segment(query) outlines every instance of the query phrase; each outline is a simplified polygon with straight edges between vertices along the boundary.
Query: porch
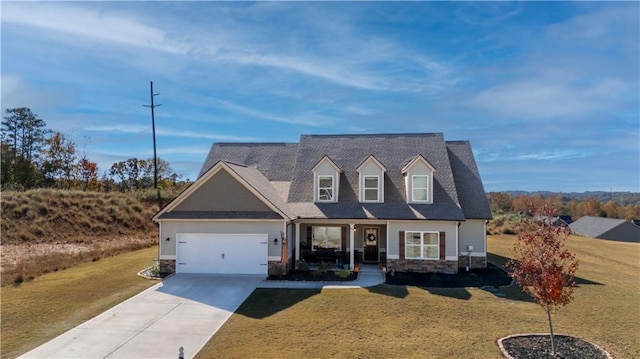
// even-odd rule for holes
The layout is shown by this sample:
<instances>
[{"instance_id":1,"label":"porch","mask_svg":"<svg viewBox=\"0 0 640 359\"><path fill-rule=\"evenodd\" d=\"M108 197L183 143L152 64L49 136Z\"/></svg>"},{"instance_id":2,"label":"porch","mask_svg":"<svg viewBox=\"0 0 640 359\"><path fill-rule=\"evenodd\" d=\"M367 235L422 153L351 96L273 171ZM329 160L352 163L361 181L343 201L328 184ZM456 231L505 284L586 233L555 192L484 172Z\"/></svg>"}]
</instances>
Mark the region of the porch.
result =
<instances>
[{"instance_id":1,"label":"porch","mask_svg":"<svg viewBox=\"0 0 640 359\"><path fill-rule=\"evenodd\" d=\"M387 227L386 222L346 223L334 221L330 222L324 221L308 221L306 222L295 222L293 256L296 263L304 262L312 266L322 263L341 269L347 268L353 270L356 264L370 264L377 265L386 263L387 243Z\"/></svg>"}]
</instances>

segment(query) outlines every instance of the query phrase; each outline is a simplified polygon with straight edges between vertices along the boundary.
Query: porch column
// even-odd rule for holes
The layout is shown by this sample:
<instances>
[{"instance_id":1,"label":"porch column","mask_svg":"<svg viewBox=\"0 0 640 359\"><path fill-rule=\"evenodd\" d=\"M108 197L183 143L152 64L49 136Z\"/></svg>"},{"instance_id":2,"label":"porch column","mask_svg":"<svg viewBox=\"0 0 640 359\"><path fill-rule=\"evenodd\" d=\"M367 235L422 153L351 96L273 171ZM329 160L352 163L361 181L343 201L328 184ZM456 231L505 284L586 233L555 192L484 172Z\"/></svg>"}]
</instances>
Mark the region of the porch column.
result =
<instances>
[{"instance_id":1,"label":"porch column","mask_svg":"<svg viewBox=\"0 0 640 359\"><path fill-rule=\"evenodd\" d=\"M295 225L295 260L296 262L300 260L300 223L296 222Z\"/></svg>"},{"instance_id":2,"label":"porch column","mask_svg":"<svg viewBox=\"0 0 640 359\"><path fill-rule=\"evenodd\" d=\"M355 225L353 224L349 224L350 229L349 232L349 238L350 254L349 252L350 258L350 269L353 270L354 268L354 231Z\"/></svg>"}]
</instances>

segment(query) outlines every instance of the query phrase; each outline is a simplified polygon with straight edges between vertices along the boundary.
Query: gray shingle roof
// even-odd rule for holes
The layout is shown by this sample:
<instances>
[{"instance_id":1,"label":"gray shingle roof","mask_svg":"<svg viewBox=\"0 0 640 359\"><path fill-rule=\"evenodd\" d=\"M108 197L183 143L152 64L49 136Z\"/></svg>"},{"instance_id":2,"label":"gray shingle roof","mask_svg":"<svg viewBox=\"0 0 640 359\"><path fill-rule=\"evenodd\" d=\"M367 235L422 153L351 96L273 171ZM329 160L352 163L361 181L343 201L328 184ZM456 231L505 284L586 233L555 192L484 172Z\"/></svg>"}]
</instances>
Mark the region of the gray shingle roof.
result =
<instances>
[{"instance_id":1,"label":"gray shingle roof","mask_svg":"<svg viewBox=\"0 0 640 359\"><path fill-rule=\"evenodd\" d=\"M492 219L492 214L490 208L471 147L469 141L446 141L447 148L460 204L466 219Z\"/></svg>"},{"instance_id":2,"label":"gray shingle roof","mask_svg":"<svg viewBox=\"0 0 640 359\"><path fill-rule=\"evenodd\" d=\"M305 206L295 206L301 211L296 214L301 217L316 217L318 211L314 208L321 206L323 215L328 218L344 218L349 215L355 215L362 212L358 197L358 176L357 167L372 154L387 170L384 177L385 195L382 214L387 218L397 218L398 214L413 212L407 203L404 177L401 172L402 168L420 153L435 168L433 198L434 205L413 205L414 209L424 218L448 220L463 220L464 216L458 204L458 198L445 143L441 133L425 134L340 135L301 135L297 158L288 199L288 203L312 203ZM333 204L313 204L313 175L310 169L326 155L344 171L340 176L339 203Z\"/></svg>"},{"instance_id":3,"label":"gray shingle roof","mask_svg":"<svg viewBox=\"0 0 640 359\"><path fill-rule=\"evenodd\" d=\"M329 135L302 135L299 143L266 143L214 144L201 170L201 175L219 161L223 161L280 210L291 218L415 219L462 220L466 218L491 219L491 213L469 142L445 142L442 133L422 134ZM433 204L407 204L405 180L401 170L418 155L422 155L435 169L433 189ZM358 197L358 166L372 154L387 170L384 177L384 203L360 203ZM339 203L313 203L314 191L312 168L326 155L343 171L340 175ZM288 197L285 202L270 182L290 182Z\"/></svg>"},{"instance_id":4,"label":"gray shingle roof","mask_svg":"<svg viewBox=\"0 0 640 359\"><path fill-rule=\"evenodd\" d=\"M259 169L269 181L290 181L294 164L295 164L298 145L297 143L217 143L212 145L209 153L202 167L198 177L202 176L205 173L219 161L241 164Z\"/></svg>"},{"instance_id":5,"label":"gray shingle roof","mask_svg":"<svg viewBox=\"0 0 640 359\"><path fill-rule=\"evenodd\" d=\"M581 235L595 238L626 222L626 220L601 217L584 216L568 225L573 233Z\"/></svg>"},{"instance_id":6,"label":"gray shingle roof","mask_svg":"<svg viewBox=\"0 0 640 359\"><path fill-rule=\"evenodd\" d=\"M251 186L265 197L265 199L291 219L295 219L295 214L291 211L287 205L282 199L274 187L270 183L263 173L259 170L257 168L225 162L229 167L233 171L241 177Z\"/></svg>"}]
</instances>

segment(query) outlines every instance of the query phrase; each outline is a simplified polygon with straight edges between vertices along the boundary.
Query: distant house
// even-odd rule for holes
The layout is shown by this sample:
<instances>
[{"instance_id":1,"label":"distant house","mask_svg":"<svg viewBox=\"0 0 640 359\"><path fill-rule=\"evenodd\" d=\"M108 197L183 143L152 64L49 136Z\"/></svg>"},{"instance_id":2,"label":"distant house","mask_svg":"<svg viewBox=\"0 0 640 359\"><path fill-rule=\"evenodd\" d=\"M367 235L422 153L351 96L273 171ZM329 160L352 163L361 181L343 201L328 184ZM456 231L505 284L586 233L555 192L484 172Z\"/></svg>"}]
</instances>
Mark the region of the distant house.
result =
<instances>
[{"instance_id":1,"label":"distant house","mask_svg":"<svg viewBox=\"0 0 640 359\"><path fill-rule=\"evenodd\" d=\"M197 181L155 215L154 220L159 223L160 265L163 272L194 273L274 274L298 261L334 262L353 268L357 262L381 264L389 269L429 272L457 271L458 267L482 268L486 266L486 222L493 218L469 141L445 141L441 133L423 134L336 135L302 135L299 143L214 143Z\"/></svg>"},{"instance_id":2,"label":"distant house","mask_svg":"<svg viewBox=\"0 0 640 359\"><path fill-rule=\"evenodd\" d=\"M570 225L573 221L572 217L569 215L561 215L557 217L567 225Z\"/></svg>"},{"instance_id":3,"label":"distant house","mask_svg":"<svg viewBox=\"0 0 640 359\"><path fill-rule=\"evenodd\" d=\"M600 217L585 216L574 222L569 225L570 229L574 234L596 238L603 239L627 242L640 242L640 227L631 222L625 220Z\"/></svg>"}]
</instances>

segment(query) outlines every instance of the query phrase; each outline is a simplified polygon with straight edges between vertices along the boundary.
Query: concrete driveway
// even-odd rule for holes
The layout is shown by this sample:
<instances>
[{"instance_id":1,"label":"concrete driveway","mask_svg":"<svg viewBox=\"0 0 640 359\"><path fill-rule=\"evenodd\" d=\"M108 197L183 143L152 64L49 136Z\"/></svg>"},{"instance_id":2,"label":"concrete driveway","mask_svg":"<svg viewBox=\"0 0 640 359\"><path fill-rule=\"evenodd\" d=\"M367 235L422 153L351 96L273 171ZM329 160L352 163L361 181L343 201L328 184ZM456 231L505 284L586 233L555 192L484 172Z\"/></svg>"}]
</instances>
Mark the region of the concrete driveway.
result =
<instances>
[{"instance_id":1,"label":"concrete driveway","mask_svg":"<svg viewBox=\"0 0 640 359\"><path fill-rule=\"evenodd\" d=\"M184 358L192 358L217 331L265 277L244 275L200 275L178 274L154 286L20 357L27 358L178 358L179 348L184 347Z\"/></svg>"}]
</instances>

